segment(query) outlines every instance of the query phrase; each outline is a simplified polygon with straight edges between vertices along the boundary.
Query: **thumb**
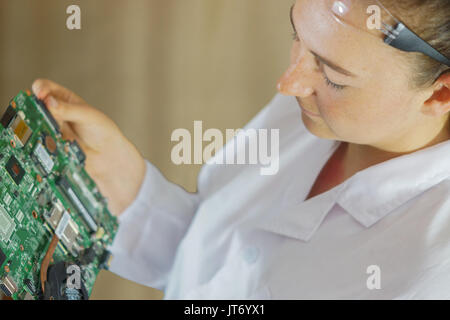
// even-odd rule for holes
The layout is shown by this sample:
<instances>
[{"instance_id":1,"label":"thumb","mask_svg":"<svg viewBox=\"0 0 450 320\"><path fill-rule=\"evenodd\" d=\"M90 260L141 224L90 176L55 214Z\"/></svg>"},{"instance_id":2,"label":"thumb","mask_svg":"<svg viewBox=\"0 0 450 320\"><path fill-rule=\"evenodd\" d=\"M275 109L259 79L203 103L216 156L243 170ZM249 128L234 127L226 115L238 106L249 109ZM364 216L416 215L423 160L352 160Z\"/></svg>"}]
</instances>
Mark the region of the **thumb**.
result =
<instances>
[{"instance_id":1,"label":"thumb","mask_svg":"<svg viewBox=\"0 0 450 320\"><path fill-rule=\"evenodd\" d=\"M101 115L99 111L88 105L84 104L80 104L68 103L52 96L48 96L44 101L50 111L54 117L61 121L66 121L68 122L89 124L98 121Z\"/></svg>"}]
</instances>

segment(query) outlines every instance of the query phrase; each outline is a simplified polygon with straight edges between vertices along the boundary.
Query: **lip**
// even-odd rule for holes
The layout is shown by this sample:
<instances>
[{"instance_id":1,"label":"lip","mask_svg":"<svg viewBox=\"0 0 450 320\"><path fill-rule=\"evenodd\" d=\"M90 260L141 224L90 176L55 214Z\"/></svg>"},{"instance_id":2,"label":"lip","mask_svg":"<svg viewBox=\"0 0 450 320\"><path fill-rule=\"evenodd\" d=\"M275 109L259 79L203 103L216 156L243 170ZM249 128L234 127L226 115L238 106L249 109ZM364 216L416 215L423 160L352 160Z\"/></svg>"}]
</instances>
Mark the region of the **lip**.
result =
<instances>
[{"instance_id":1,"label":"lip","mask_svg":"<svg viewBox=\"0 0 450 320\"><path fill-rule=\"evenodd\" d=\"M309 116L314 117L319 117L319 118L321 117L320 114L317 114L307 110L302 106L303 104L300 98L298 97L296 97L296 99L298 103L299 106L303 112Z\"/></svg>"},{"instance_id":2,"label":"lip","mask_svg":"<svg viewBox=\"0 0 450 320\"><path fill-rule=\"evenodd\" d=\"M319 117L321 116L318 114L313 113L305 109L300 105L301 110L305 113L310 116Z\"/></svg>"}]
</instances>

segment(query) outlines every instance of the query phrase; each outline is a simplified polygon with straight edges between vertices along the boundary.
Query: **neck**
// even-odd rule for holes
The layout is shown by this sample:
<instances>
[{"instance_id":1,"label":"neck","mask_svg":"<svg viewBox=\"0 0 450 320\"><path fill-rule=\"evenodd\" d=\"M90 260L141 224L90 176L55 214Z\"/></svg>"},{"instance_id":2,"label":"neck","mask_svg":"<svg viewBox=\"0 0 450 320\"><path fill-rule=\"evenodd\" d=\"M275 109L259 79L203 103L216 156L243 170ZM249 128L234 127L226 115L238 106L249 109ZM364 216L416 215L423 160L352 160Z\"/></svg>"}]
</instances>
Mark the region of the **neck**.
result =
<instances>
[{"instance_id":1,"label":"neck","mask_svg":"<svg viewBox=\"0 0 450 320\"><path fill-rule=\"evenodd\" d=\"M407 154L421 150L448 140L450 140L450 118L446 117L442 123L438 125L436 130L428 135L428 137L417 139L415 144L410 141L406 143L399 143L396 151L385 150L374 146L348 143L344 157L344 167L345 177L348 178L354 174L369 167L388 160Z\"/></svg>"}]
</instances>

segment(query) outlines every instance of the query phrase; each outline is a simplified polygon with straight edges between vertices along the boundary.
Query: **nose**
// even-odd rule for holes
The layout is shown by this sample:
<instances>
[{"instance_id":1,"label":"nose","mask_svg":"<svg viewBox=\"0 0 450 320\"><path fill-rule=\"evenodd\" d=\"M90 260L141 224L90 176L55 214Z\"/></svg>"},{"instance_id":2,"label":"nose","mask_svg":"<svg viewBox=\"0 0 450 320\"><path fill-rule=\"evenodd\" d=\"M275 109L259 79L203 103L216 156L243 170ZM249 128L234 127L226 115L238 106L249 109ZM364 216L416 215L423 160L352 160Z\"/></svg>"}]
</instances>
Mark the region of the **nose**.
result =
<instances>
[{"instance_id":1,"label":"nose","mask_svg":"<svg viewBox=\"0 0 450 320\"><path fill-rule=\"evenodd\" d=\"M311 76L305 69L304 63L301 58L300 60L294 63L293 62L278 81L277 85L277 89L281 94L289 96L297 96L303 98L305 98L313 94L314 91L312 86L308 80Z\"/></svg>"}]
</instances>

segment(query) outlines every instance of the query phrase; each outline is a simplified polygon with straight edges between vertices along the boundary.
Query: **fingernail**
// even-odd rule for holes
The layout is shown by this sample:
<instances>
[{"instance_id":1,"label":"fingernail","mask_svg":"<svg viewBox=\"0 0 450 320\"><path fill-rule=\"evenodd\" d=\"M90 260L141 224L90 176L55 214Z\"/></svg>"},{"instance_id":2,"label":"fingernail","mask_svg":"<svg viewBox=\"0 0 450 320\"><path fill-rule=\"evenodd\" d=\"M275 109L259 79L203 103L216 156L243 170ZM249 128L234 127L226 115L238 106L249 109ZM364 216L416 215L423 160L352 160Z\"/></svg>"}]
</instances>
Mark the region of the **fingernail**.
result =
<instances>
[{"instance_id":1,"label":"fingernail","mask_svg":"<svg viewBox=\"0 0 450 320\"><path fill-rule=\"evenodd\" d=\"M38 95L41 89L41 87L39 83L34 83L32 86L32 90L36 96L37 95Z\"/></svg>"},{"instance_id":2,"label":"fingernail","mask_svg":"<svg viewBox=\"0 0 450 320\"><path fill-rule=\"evenodd\" d=\"M51 96L49 96L48 101L48 106L51 108L56 108L58 107L58 103L57 103L56 99L55 99Z\"/></svg>"}]
</instances>

